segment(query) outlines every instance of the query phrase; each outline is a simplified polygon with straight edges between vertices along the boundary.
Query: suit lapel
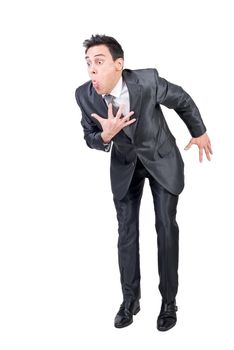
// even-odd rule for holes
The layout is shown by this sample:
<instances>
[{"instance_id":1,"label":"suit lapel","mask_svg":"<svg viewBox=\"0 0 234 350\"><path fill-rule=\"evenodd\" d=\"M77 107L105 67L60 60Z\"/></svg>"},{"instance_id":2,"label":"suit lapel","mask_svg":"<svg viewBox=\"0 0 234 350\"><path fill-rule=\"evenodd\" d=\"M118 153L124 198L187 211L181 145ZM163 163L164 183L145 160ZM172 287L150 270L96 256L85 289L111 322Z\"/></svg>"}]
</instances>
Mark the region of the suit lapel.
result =
<instances>
[{"instance_id":1,"label":"suit lapel","mask_svg":"<svg viewBox=\"0 0 234 350\"><path fill-rule=\"evenodd\" d=\"M134 116L133 114L132 118L136 118L136 121L132 124L124 128L123 129L123 130L126 134L128 136L133 140L139 120L140 116L140 112L142 97L142 89L140 85L138 84L138 80L136 79L134 80L129 78L129 73L126 73L126 70L124 70L123 73L124 80L127 86L129 92L130 104L130 111L134 111Z\"/></svg>"},{"instance_id":2,"label":"suit lapel","mask_svg":"<svg viewBox=\"0 0 234 350\"><path fill-rule=\"evenodd\" d=\"M95 113L102 117L107 119L108 115L108 109L106 104L104 100L101 95L98 95L94 89L93 87L92 90L92 96L91 94L92 105L95 106L96 111Z\"/></svg>"}]
</instances>

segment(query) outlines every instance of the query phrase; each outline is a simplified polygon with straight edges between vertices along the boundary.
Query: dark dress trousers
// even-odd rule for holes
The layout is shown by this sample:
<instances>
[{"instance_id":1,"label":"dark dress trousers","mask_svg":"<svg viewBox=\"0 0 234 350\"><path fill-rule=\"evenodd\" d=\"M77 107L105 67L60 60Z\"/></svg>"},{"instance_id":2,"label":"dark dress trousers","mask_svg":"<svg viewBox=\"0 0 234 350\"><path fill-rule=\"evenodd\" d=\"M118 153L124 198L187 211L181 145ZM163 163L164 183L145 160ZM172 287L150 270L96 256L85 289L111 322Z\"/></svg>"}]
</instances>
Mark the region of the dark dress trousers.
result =
<instances>
[{"instance_id":1,"label":"dark dress trousers","mask_svg":"<svg viewBox=\"0 0 234 350\"><path fill-rule=\"evenodd\" d=\"M135 122L121 130L112 140L110 172L113 197L117 213L119 238L118 239L118 249L119 265L123 295L124 299L140 299L140 288L139 235L139 209L145 178L148 178L154 202L158 249L158 267L160 280L159 289L164 300L169 302L175 298L178 286L178 272L179 231L176 219L176 209L179 195L184 187L184 164L175 139L169 129L161 109L160 104L175 110L180 117L185 123L193 137L201 136L206 130L198 109L191 97L181 87L171 83L159 76L156 69L129 70L125 69L123 73L123 78L128 88L130 100L130 111L134 111ZM95 118L91 117L91 113L95 113L107 119L107 106L101 95L97 94L90 81L76 89L75 97L82 113L81 123L87 145L91 148L105 151L111 149L104 146L100 135L102 131L101 125Z\"/></svg>"}]
</instances>

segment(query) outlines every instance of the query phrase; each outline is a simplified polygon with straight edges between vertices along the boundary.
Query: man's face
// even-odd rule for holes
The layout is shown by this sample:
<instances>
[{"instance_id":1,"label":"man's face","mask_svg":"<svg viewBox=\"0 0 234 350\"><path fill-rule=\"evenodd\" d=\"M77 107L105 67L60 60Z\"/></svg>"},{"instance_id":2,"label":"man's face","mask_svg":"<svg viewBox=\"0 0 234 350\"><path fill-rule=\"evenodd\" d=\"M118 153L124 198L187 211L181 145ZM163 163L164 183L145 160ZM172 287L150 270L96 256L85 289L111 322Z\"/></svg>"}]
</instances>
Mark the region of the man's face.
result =
<instances>
[{"instance_id":1,"label":"man's face","mask_svg":"<svg viewBox=\"0 0 234 350\"><path fill-rule=\"evenodd\" d=\"M122 73L123 63L123 59L119 58L114 61L109 50L107 46L103 45L97 45L89 48L86 54L86 60L88 68L88 73L93 84L94 88L98 94L105 94L110 93L118 81Z\"/></svg>"}]
</instances>

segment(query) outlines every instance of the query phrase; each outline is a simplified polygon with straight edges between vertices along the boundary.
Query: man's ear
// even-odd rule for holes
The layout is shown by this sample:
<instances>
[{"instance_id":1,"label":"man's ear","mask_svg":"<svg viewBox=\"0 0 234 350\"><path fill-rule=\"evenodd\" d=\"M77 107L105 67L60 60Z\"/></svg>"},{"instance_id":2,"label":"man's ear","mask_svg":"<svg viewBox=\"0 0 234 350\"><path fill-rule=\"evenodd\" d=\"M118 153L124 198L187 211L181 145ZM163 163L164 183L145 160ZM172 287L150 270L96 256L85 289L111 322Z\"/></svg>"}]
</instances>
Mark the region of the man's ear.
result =
<instances>
[{"instance_id":1,"label":"man's ear","mask_svg":"<svg viewBox=\"0 0 234 350\"><path fill-rule=\"evenodd\" d=\"M116 69L119 71L121 71L122 70L124 65L124 61L123 58L119 58L115 60Z\"/></svg>"}]
</instances>

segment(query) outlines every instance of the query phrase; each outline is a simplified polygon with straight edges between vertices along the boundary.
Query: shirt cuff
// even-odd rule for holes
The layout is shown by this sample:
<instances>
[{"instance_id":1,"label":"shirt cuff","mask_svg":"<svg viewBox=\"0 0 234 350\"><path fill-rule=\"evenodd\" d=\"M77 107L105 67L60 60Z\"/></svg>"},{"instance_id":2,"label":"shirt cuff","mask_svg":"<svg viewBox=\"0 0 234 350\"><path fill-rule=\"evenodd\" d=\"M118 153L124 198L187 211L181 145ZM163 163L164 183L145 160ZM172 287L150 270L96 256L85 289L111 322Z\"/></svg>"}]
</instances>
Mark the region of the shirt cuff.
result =
<instances>
[{"instance_id":1,"label":"shirt cuff","mask_svg":"<svg viewBox=\"0 0 234 350\"><path fill-rule=\"evenodd\" d=\"M104 151L108 152L109 151L111 146L111 142L107 143L103 143L104 149Z\"/></svg>"}]
</instances>

